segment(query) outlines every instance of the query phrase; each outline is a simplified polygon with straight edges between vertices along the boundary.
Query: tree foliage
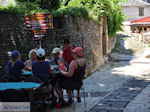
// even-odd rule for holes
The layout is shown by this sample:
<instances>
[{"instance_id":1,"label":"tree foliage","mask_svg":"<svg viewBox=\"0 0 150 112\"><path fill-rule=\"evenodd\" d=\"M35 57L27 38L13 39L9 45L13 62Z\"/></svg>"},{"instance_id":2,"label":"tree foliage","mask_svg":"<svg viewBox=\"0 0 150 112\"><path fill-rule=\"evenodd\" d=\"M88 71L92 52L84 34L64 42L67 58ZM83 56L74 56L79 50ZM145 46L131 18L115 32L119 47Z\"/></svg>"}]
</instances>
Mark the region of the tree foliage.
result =
<instances>
[{"instance_id":1,"label":"tree foliage","mask_svg":"<svg viewBox=\"0 0 150 112\"><path fill-rule=\"evenodd\" d=\"M27 14L41 12L50 12L48 10L40 8L38 5L28 2L23 2L25 3L18 3L14 6L11 4L10 3L7 7L5 6L0 5L0 12L3 12L8 13L6 12L16 13L23 14L21 15Z\"/></svg>"},{"instance_id":2,"label":"tree foliage","mask_svg":"<svg viewBox=\"0 0 150 112\"><path fill-rule=\"evenodd\" d=\"M125 15L123 13L121 9L121 5L120 2L124 2L126 0L74 0L70 1L70 2L68 6L70 7L74 6L83 7L87 9L89 13L89 17L100 23L101 23L101 20L103 16L107 16L108 20L108 32L110 37L114 36L118 30L119 31L123 29L121 28L125 19Z\"/></svg>"},{"instance_id":3,"label":"tree foliage","mask_svg":"<svg viewBox=\"0 0 150 112\"><path fill-rule=\"evenodd\" d=\"M101 24L103 15L104 16L107 16L108 22L108 32L110 37L114 36L118 30L119 31L123 29L121 28L123 24L122 24L125 19L125 16L122 11L120 2L127 1L125 0L15 0L16 2L16 6L9 5L8 7L4 8L0 6L0 11L5 11L18 12L22 14L36 13L39 12L53 12L53 16L56 17L71 15L72 16L77 17L81 16L96 21L100 24Z\"/></svg>"},{"instance_id":4,"label":"tree foliage","mask_svg":"<svg viewBox=\"0 0 150 112\"><path fill-rule=\"evenodd\" d=\"M55 10L59 8L60 8L60 0L14 0L18 3L26 3L24 2L32 3L38 6L40 7L38 8L50 10Z\"/></svg>"}]
</instances>

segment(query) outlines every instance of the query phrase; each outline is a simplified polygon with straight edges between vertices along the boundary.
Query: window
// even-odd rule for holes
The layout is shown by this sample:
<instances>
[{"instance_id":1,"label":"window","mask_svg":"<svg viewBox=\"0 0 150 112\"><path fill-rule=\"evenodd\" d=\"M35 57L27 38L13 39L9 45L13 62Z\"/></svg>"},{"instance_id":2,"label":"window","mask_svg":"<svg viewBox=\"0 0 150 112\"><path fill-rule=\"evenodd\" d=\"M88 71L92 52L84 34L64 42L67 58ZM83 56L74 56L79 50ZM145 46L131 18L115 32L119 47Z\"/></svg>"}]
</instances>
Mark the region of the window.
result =
<instances>
[{"instance_id":1,"label":"window","mask_svg":"<svg viewBox=\"0 0 150 112\"><path fill-rule=\"evenodd\" d=\"M144 16L144 8L139 8L139 16Z\"/></svg>"}]
</instances>

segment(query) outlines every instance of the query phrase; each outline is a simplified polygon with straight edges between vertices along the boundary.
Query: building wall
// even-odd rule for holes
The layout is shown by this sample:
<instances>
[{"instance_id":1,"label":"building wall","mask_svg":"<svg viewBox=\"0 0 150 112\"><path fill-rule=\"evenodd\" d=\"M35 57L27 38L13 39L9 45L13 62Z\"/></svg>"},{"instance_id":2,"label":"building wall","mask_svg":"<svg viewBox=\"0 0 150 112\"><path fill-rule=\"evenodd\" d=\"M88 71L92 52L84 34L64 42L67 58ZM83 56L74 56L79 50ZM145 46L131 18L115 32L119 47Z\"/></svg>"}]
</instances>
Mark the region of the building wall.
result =
<instances>
[{"instance_id":1,"label":"building wall","mask_svg":"<svg viewBox=\"0 0 150 112\"><path fill-rule=\"evenodd\" d=\"M144 16L139 16L139 7L125 6L123 7L122 8L122 9L124 13L127 17L126 21L130 21L143 18L145 17L150 16L150 7L149 6L145 6L144 9Z\"/></svg>"},{"instance_id":2,"label":"building wall","mask_svg":"<svg viewBox=\"0 0 150 112\"><path fill-rule=\"evenodd\" d=\"M103 63L102 62L104 61L102 53L102 26L90 20L87 20L83 18L74 19L73 17L68 17L64 18L60 18L54 19L54 29L50 30L48 30L47 34L47 38L44 40L42 40L42 46L46 51L47 57L49 60L52 56L51 52L54 47L60 46L64 46L62 41L66 38L70 38L71 41L73 45L78 46L83 46L84 48L84 56L86 60L87 64L87 66L86 73L89 74L93 72L99 68ZM26 26L24 18L25 17L20 15L9 13L0 13L0 39L1 37L0 46L0 67L1 65L4 69L5 68L7 63L9 60L9 55L12 50L16 50L20 51L22 59L22 61L24 61L28 59L28 53L31 49L36 48L38 48L39 44L39 42L37 41L33 41L32 38L32 31L30 31L26 30ZM110 45L108 45L109 47L109 53L113 47L110 47L115 43L114 39L110 39L109 41Z\"/></svg>"}]
</instances>

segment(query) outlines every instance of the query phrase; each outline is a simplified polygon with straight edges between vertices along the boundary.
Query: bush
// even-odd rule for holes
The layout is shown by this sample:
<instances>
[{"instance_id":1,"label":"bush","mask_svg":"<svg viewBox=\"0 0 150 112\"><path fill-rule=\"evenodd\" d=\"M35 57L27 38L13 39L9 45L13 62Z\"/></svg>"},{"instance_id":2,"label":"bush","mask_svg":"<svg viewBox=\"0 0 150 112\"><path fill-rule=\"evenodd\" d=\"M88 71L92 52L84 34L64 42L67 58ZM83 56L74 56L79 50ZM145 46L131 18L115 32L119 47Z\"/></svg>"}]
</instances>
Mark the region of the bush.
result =
<instances>
[{"instance_id":1,"label":"bush","mask_svg":"<svg viewBox=\"0 0 150 112\"><path fill-rule=\"evenodd\" d=\"M66 8L61 8L53 12L53 14L54 18L59 17L72 16L76 18L81 16L85 18L88 18L89 14L88 16L88 11L83 7L68 7Z\"/></svg>"},{"instance_id":2,"label":"bush","mask_svg":"<svg viewBox=\"0 0 150 112\"><path fill-rule=\"evenodd\" d=\"M26 3L26 2L35 4L36 5L40 8L42 9L46 9L50 11L54 10L58 10L56 9L60 8L60 0L14 0L18 3Z\"/></svg>"},{"instance_id":3,"label":"bush","mask_svg":"<svg viewBox=\"0 0 150 112\"><path fill-rule=\"evenodd\" d=\"M60 0L14 0L18 3L26 3L26 2L35 4L36 5L40 8L42 9L46 9L50 11L54 10L58 10L56 9L60 8Z\"/></svg>"},{"instance_id":4,"label":"bush","mask_svg":"<svg viewBox=\"0 0 150 112\"><path fill-rule=\"evenodd\" d=\"M48 12L48 10L44 9L46 10L41 9L38 5L28 2L23 2L25 3L17 3L16 6L11 5L11 4L6 7L2 6L0 6L0 12L5 12L18 13L23 15L26 14L34 13L41 12Z\"/></svg>"}]
</instances>

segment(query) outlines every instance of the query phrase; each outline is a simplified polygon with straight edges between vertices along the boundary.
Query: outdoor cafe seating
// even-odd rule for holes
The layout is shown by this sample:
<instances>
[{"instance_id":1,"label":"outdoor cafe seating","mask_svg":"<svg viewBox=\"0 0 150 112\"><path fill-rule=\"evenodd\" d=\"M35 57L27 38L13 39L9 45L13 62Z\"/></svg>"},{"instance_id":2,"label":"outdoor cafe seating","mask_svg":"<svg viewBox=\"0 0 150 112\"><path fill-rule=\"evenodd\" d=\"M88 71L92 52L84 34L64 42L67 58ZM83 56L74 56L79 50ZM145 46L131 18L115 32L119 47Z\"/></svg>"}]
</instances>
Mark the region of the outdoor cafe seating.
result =
<instances>
[{"instance_id":1,"label":"outdoor cafe seating","mask_svg":"<svg viewBox=\"0 0 150 112\"><path fill-rule=\"evenodd\" d=\"M44 84L38 77L35 77L31 76L24 80L24 82L16 82L16 80L10 80L12 77L11 78L7 76L2 76L4 77L0 77L0 101L5 102L30 102L31 106L31 112L37 112L37 110L40 111L38 110L42 111L41 109L45 109L45 107L43 108L42 107L46 105L49 105L49 107L53 108L54 104L54 99L53 88L52 91L47 91L47 89Z\"/></svg>"},{"instance_id":2,"label":"outdoor cafe seating","mask_svg":"<svg viewBox=\"0 0 150 112\"><path fill-rule=\"evenodd\" d=\"M55 107L57 98L54 93L54 88L53 86L55 81L56 75L57 77L59 73L60 75L60 71L56 69L55 69L53 75L49 75L51 76L50 79L52 86L51 91L47 91L47 87L45 86L44 82L42 82L40 78L35 76L33 76L32 72L26 72L22 73L22 77L24 76L26 77L22 78L23 80L23 82L17 82L15 78L11 76L6 75L1 77L0 78L0 101L5 102L30 102L31 110L31 112L45 112L43 111L47 108L53 109ZM86 108L85 98L84 89L82 85L83 91L83 93L85 106ZM72 92L74 90L80 89L81 88L71 88ZM58 66L52 65L53 69L56 68L58 68ZM74 111L75 109L75 103L74 105ZM73 93L73 97L74 99L74 95Z\"/></svg>"}]
</instances>

